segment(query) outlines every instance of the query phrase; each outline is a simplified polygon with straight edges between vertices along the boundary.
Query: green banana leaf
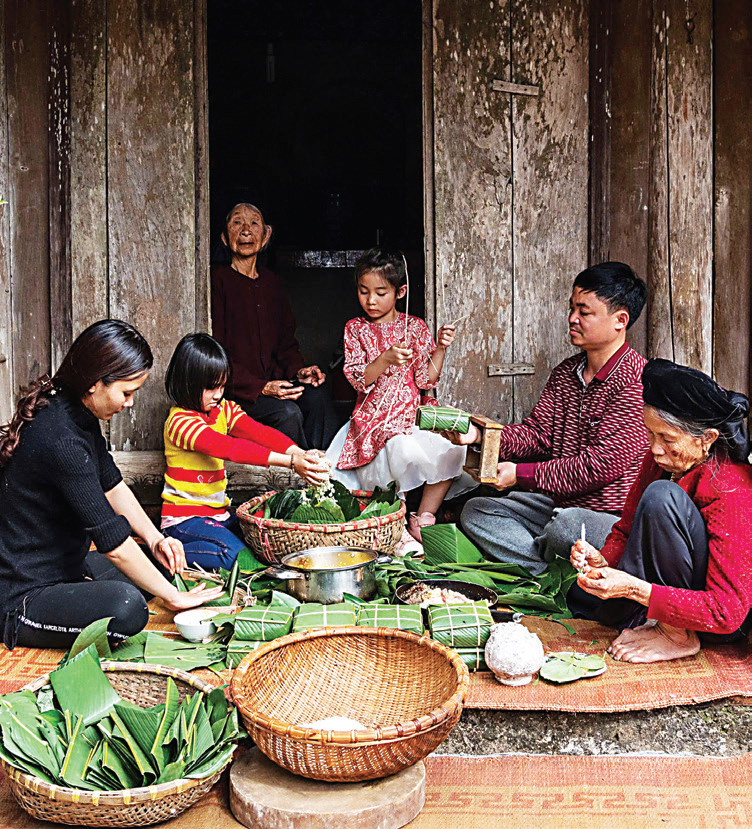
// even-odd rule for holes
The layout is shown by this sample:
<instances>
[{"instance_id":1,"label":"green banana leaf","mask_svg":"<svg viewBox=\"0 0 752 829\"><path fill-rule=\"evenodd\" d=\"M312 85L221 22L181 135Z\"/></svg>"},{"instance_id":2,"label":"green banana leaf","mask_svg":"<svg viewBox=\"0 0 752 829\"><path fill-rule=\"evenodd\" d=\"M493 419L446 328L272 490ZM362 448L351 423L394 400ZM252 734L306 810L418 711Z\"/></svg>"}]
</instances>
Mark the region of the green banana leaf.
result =
<instances>
[{"instance_id":1,"label":"green banana leaf","mask_svg":"<svg viewBox=\"0 0 752 829\"><path fill-rule=\"evenodd\" d=\"M461 563L477 563L483 561L483 557L478 549L460 530L455 524L437 524L420 529L426 564Z\"/></svg>"},{"instance_id":2,"label":"green banana leaf","mask_svg":"<svg viewBox=\"0 0 752 829\"><path fill-rule=\"evenodd\" d=\"M110 713L120 698L101 670L94 645L89 645L86 649L50 674L50 681L61 709L74 711L83 717L85 725L91 725Z\"/></svg>"},{"instance_id":3,"label":"green banana leaf","mask_svg":"<svg viewBox=\"0 0 752 829\"><path fill-rule=\"evenodd\" d=\"M100 659L110 659L112 656L111 649L107 637L107 630L109 623L113 617L106 617L95 621L82 630L74 642L67 656L64 661L72 659L93 644Z\"/></svg>"}]
</instances>

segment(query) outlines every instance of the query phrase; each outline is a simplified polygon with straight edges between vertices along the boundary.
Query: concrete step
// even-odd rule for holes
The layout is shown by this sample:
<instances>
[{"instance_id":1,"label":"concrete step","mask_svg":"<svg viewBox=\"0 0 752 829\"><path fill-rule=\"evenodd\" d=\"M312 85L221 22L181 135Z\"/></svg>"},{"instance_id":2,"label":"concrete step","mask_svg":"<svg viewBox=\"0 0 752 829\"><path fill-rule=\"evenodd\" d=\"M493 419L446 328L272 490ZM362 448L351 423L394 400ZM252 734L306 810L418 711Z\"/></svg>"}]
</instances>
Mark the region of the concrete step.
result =
<instances>
[{"instance_id":1,"label":"concrete step","mask_svg":"<svg viewBox=\"0 0 752 829\"><path fill-rule=\"evenodd\" d=\"M465 709L458 724L436 753L462 755L494 755L512 753L539 754L596 755L643 754L656 753L677 756L701 756L726 757L749 753L752 747L752 706L727 700L684 707L673 707L656 710L598 714L540 711L510 711Z\"/></svg>"}]
</instances>

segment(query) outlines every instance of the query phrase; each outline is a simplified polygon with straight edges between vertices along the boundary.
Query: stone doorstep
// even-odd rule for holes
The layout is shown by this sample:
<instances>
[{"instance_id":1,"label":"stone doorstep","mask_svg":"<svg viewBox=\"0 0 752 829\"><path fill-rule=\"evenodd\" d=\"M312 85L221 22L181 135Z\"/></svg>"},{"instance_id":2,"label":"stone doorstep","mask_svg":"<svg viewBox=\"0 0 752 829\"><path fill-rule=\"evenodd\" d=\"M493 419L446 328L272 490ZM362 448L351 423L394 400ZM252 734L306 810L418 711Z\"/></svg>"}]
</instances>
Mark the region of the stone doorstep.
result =
<instances>
[{"instance_id":1,"label":"stone doorstep","mask_svg":"<svg viewBox=\"0 0 752 829\"><path fill-rule=\"evenodd\" d=\"M437 749L436 754L483 756L500 754L591 755L662 754L673 756L694 756L725 757L746 754L752 750L752 706L743 700L728 699L691 706L678 706L647 711L636 711L599 714L542 711L515 711L464 709L460 721L443 744Z\"/></svg>"}]
</instances>

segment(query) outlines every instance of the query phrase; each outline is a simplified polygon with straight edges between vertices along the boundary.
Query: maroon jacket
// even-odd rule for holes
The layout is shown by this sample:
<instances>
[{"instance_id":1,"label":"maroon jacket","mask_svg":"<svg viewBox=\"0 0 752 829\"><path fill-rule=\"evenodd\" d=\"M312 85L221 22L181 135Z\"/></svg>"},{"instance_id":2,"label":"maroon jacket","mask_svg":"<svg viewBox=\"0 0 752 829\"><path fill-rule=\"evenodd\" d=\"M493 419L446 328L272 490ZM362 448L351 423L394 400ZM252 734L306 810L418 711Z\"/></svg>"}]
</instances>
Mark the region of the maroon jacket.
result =
<instances>
[{"instance_id":1,"label":"maroon jacket","mask_svg":"<svg viewBox=\"0 0 752 829\"><path fill-rule=\"evenodd\" d=\"M228 397L243 402L255 402L266 383L272 380L291 380L305 364L295 334L295 323L287 294L280 279L268 269L258 265L258 278L252 279L224 264L211 269L211 297L213 336L224 346L231 360L233 373L232 384L226 392Z\"/></svg>"}]
</instances>

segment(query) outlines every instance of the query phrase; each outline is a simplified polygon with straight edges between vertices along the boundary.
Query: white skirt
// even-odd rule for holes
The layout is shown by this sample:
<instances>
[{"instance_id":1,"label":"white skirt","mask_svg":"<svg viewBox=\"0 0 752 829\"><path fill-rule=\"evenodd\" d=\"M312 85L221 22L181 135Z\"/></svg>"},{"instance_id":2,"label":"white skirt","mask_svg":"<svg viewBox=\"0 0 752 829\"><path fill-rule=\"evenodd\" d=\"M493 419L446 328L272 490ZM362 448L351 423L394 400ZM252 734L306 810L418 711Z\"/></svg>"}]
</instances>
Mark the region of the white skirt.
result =
<instances>
[{"instance_id":1,"label":"white skirt","mask_svg":"<svg viewBox=\"0 0 752 829\"><path fill-rule=\"evenodd\" d=\"M452 498L479 486L463 469L467 447L454 445L439 434L413 426L409 434L397 435L389 439L384 447L372 461L360 467L344 470L336 468L346 438L349 422L337 432L325 456L332 466L331 477L352 490L372 490L377 486L384 488L392 481L396 482L401 498L407 492L426 483L431 484L451 479L453 482L446 497Z\"/></svg>"}]
</instances>

